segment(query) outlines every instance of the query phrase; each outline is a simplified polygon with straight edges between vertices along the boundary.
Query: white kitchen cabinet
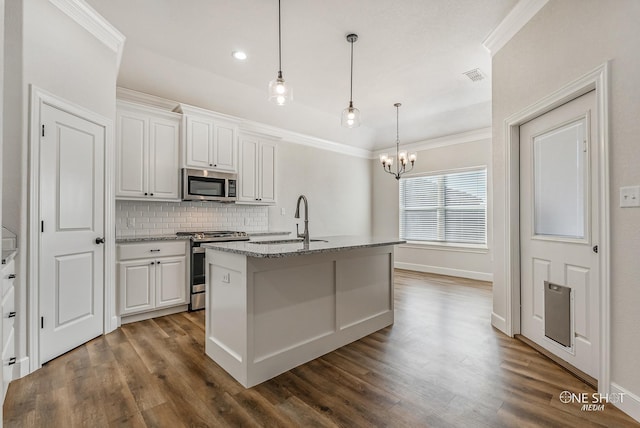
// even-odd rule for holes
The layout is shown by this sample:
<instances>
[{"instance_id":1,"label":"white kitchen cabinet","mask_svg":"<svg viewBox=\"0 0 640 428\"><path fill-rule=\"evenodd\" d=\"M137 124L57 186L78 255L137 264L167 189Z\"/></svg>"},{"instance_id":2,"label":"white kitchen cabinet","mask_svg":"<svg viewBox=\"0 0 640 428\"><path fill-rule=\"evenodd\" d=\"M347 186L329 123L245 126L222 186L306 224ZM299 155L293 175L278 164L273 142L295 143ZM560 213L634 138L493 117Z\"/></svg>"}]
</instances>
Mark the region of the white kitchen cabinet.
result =
<instances>
[{"instance_id":1,"label":"white kitchen cabinet","mask_svg":"<svg viewBox=\"0 0 640 428\"><path fill-rule=\"evenodd\" d=\"M119 310L120 316L156 311L160 309L188 304L187 251L187 241L157 241L137 243L122 243L118 245L118 278ZM152 317L154 313L150 313L148 318Z\"/></svg>"},{"instance_id":2,"label":"white kitchen cabinet","mask_svg":"<svg viewBox=\"0 0 640 428\"><path fill-rule=\"evenodd\" d=\"M175 113L122 101L118 101L117 108L117 133L116 144L117 149L116 166L117 176L116 197L120 199L134 199L179 200L180 179L179 156L181 116Z\"/></svg>"},{"instance_id":3,"label":"white kitchen cabinet","mask_svg":"<svg viewBox=\"0 0 640 428\"><path fill-rule=\"evenodd\" d=\"M266 138L250 135L241 135L239 145L239 182L238 203L244 204L263 205L271 205L276 203L276 174L277 148L275 142Z\"/></svg>"},{"instance_id":4,"label":"white kitchen cabinet","mask_svg":"<svg viewBox=\"0 0 640 428\"><path fill-rule=\"evenodd\" d=\"M183 114L183 125L185 129L183 153L183 167L212 170L233 173L237 172L237 141L238 123L206 110L186 105L180 105L177 110Z\"/></svg>"},{"instance_id":5,"label":"white kitchen cabinet","mask_svg":"<svg viewBox=\"0 0 640 428\"><path fill-rule=\"evenodd\" d=\"M2 279L2 295L0 295L2 312L2 348L1 352L3 376L2 377L2 398L6 397L6 392L9 384L13 378L13 371L16 361L14 323L16 318L15 301L15 262L12 258L7 264L3 265L0 271L0 275Z\"/></svg>"}]
</instances>

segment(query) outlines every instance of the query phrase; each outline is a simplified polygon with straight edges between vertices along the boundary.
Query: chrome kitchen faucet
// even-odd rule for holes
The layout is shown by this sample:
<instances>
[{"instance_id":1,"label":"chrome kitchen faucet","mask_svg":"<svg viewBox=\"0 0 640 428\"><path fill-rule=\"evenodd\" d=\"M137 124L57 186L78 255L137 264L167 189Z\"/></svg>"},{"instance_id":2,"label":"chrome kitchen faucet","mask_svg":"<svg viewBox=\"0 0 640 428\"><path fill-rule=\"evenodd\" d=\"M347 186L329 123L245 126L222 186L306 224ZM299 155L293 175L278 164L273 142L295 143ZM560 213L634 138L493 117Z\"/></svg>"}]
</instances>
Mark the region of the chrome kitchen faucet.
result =
<instances>
[{"instance_id":1,"label":"chrome kitchen faucet","mask_svg":"<svg viewBox=\"0 0 640 428\"><path fill-rule=\"evenodd\" d=\"M296 234L298 238L303 238L303 243L307 246L309 245L310 241L308 226L308 203L307 198L303 195L298 196L296 211L294 217L300 219L300 204L301 200L304 201L305 212L304 227L305 225L303 234L299 233L298 223L296 223Z\"/></svg>"}]
</instances>

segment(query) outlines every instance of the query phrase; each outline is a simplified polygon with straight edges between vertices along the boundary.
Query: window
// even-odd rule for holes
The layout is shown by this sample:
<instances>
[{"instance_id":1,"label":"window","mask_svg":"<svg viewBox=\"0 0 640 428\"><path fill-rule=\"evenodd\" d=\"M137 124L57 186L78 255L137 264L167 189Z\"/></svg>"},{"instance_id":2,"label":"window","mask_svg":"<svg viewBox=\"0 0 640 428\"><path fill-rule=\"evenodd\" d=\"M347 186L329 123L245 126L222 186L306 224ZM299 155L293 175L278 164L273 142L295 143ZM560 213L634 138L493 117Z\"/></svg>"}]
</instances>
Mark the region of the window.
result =
<instances>
[{"instance_id":1,"label":"window","mask_svg":"<svg viewBox=\"0 0 640 428\"><path fill-rule=\"evenodd\" d=\"M486 220L487 170L484 168L457 172L400 179L400 238L404 240L446 243L479 244L486 244Z\"/></svg>"}]
</instances>

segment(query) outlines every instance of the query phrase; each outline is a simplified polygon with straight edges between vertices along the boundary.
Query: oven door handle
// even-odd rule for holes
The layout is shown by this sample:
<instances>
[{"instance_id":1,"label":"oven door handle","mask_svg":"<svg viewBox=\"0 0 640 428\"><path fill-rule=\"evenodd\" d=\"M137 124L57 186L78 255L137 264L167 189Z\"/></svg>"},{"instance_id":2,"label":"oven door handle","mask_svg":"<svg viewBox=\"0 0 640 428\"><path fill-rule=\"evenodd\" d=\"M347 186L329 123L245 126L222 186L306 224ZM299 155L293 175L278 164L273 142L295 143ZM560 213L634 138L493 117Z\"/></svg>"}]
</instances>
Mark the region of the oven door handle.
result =
<instances>
[{"instance_id":1,"label":"oven door handle","mask_svg":"<svg viewBox=\"0 0 640 428\"><path fill-rule=\"evenodd\" d=\"M207 248L199 247L193 247L192 249L192 253L194 254L198 254L205 253L206 249Z\"/></svg>"}]
</instances>

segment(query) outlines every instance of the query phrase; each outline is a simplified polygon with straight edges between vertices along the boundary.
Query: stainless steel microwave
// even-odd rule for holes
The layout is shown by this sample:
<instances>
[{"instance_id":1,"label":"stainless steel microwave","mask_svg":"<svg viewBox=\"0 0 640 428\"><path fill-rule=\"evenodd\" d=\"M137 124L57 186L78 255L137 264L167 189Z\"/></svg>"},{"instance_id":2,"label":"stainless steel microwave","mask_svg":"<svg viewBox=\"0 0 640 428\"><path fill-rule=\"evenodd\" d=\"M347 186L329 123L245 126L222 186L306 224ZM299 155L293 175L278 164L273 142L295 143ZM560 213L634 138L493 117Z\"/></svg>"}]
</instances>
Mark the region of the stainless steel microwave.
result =
<instances>
[{"instance_id":1,"label":"stainless steel microwave","mask_svg":"<svg viewBox=\"0 0 640 428\"><path fill-rule=\"evenodd\" d=\"M232 173L223 173L204 170L190 169L184 168L182 171L182 200L187 201L202 201L235 202L237 199L237 175Z\"/></svg>"}]
</instances>

